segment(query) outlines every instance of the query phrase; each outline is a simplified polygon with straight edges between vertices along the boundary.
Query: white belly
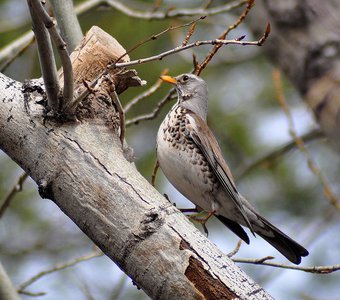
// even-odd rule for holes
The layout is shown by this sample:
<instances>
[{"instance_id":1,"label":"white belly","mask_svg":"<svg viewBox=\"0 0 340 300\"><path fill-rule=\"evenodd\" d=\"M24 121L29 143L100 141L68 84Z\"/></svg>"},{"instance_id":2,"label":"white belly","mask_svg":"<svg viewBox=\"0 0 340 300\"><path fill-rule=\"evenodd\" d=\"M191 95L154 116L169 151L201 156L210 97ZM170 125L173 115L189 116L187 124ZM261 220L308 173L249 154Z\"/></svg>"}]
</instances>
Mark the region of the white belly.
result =
<instances>
[{"instance_id":1,"label":"white belly","mask_svg":"<svg viewBox=\"0 0 340 300\"><path fill-rule=\"evenodd\" d=\"M184 146L182 145L178 148L174 147L171 143L163 139L161 134L163 130L163 126L161 126L157 136L157 158L163 172L172 185L187 198L196 205L207 211L212 211L212 201L213 203L212 186L208 183L208 179L202 171L202 168L206 168L208 167L192 163L196 156L201 155L201 154L195 152L188 156L184 150Z\"/></svg>"}]
</instances>

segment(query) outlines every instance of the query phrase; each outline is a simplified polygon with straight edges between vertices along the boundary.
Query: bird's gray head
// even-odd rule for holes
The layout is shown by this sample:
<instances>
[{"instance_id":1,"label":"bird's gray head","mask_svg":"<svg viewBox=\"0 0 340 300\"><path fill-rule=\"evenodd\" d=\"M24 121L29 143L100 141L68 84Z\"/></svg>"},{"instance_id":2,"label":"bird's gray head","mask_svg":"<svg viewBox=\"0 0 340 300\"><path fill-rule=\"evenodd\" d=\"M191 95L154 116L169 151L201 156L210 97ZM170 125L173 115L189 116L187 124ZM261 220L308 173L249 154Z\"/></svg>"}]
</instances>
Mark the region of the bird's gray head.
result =
<instances>
[{"instance_id":1,"label":"bird's gray head","mask_svg":"<svg viewBox=\"0 0 340 300\"><path fill-rule=\"evenodd\" d=\"M178 105L190 110L201 117L205 121L207 117L208 103L208 96L207 85L204 80L197 76L193 74L183 74L176 77L166 76L161 76L161 79L164 81L175 85L178 95Z\"/></svg>"}]
</instances>

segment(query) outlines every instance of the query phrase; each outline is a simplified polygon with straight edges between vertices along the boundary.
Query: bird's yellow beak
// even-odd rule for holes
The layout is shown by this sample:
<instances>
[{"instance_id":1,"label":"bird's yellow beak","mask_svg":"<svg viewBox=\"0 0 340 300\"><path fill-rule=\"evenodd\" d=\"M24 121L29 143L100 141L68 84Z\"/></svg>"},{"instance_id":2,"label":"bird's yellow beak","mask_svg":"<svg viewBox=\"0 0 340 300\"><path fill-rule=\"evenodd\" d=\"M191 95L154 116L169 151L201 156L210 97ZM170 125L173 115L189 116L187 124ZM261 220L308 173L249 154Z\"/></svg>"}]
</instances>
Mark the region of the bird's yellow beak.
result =
<instances>
[{"instance_id":1,"label":"bird's yellow beak","mask_svg":"<svg viewBox=\"0 0 340 300\"><path fill-rule=\"evenodd\" d=\"M176 78L175 78L171 76L163 75L164 76L160 76L160 79L164 81L165 82L172 84L176 84L177 82Z\"/></svg>"}]
</instances>

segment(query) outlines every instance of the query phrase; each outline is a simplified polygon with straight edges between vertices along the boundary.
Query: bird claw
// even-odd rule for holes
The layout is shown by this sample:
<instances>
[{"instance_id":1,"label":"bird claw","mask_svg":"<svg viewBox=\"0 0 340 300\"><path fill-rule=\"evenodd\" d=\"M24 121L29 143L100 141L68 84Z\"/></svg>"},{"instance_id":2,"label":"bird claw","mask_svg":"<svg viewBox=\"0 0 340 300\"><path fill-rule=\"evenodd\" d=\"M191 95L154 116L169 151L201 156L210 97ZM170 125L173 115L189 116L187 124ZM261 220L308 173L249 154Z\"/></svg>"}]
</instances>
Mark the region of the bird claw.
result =
<instances>
[{"instance_id":1,"label":"bird claw","mask_svg":"<svg viewBox=\"0 0 340 300\"><path fill-rule=\"evenodd\" d=\"M200 218L198 215L202 214L202 212L199 212L199 213L187 216L191 219L201 224L205 233L206 233L207 236L207 238L209 233L207 228L206 225L207 221L215 214L215 211L213 211L206 214L208 215L203 218ZM207 213L205 212L203 212L203 213Z\"/></svg>"}]
</instances>

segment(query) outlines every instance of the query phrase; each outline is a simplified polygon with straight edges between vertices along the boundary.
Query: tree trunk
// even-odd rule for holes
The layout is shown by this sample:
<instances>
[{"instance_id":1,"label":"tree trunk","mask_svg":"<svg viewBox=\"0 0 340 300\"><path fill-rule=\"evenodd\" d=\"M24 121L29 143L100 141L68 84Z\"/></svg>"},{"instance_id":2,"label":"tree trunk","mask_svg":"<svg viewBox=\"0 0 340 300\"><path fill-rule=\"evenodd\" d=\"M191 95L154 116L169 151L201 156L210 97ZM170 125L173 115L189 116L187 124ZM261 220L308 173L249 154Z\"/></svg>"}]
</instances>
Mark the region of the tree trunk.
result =
<instances>
[{"instance_id":1,"label":"tree trunk","mask_svg":"<svg viewBox=\"0 0 340 300\"><path fill-rule=\"evenodd\" d=\"M340 18L340 2L335 0L331 1L308 0L297 1L278 0L274 1L262 0L257 2L249 16L249 22L247 23L256 34L260 34L263 30L260 20L268 20L271 25L271 35L263 47L270 59L284 71L291 81L300 92L312 110L323 131L332 139L340 151Z\"/></svg>"},{"instance_id":2,"label":"tree trunk","mask_svg":"<svg viewBox=\"0 0 340 300\"><path fill-rule=\"evenodd\" d=\"M30 81L23 84L10 79L0 73L1 104L0 109L0 147L29 174L38 185L41 196L52 200L77 226L141 288L153 299L273 299L261 287L256 284L194 227L185 216L155 190L138 172L132 163L126 159L118 135L117 120L113 105L105 97L105 91L88 98L78 110L77 115L81 122L59 122L54 119L43 117L45 93L41 81ZM75 69L94 71L87 59L85 64ZM78 49L77 58L86 52L91 55L95 50L82 52L85 47ZM122 48L114 43L117 50L113 60L121 53ZM83 79L90 80L95 74L85 74L81 75ZM107 61L94 63L105 68ZM103 42L93 43L101 48ZM82 45L90 44L87 39ZM79 78L76 73L74 78Z\"/></svg>"}]
</instances>

